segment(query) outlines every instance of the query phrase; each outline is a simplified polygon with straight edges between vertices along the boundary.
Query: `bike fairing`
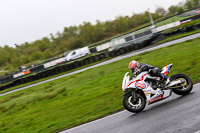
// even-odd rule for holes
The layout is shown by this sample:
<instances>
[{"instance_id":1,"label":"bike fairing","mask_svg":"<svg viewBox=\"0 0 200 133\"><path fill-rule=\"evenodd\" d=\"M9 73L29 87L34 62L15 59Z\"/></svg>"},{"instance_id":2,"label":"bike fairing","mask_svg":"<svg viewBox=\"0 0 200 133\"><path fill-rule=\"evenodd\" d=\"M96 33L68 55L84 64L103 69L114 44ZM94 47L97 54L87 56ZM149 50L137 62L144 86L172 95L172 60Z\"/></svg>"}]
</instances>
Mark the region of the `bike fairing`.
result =
<instances>
[{"instance_id":1,"label":"bike fairing","mask_svg":"<svg viewBox=\"0 0 200 133\"><path fill-rule=\"evenodd\" d=\"M138 89L143 89L145 94L146 95L150 95L150 101L149 99L148 103L152 103L152 100L154 102L159 100L162 99L163 99L164 93L164 91L160 90L162 93L158 95L151 95L152 93L146 90L144 90L150 86L148 84L147 86L144 82L142 83L139 82L144 80L144 78L147 78L145 77L149 75L150 76L147 72L147 74L143 74L140 79L135 80L130 83L127 87L127 88L133 84L134 87ZM141 87L137 85L140 84L144 85L145 86L141 88ZM166 96L165 98L167 98ZM155 77L154 78L155 80Z\"/></svg>"},{"instance_id":2,"label":"bike fairing","mask_svg":"<svg viewBox=\"0 0 200 133\"><path fill-rule=\"evenodd\" d=\"M145 76L150 74L145 74L141 76L143 77L142 78L134 81L130 83L127 87L129 87L132 83L140 81L143 81L144 77Z\"/></svg>"},{"instance_id":3,"label":"bike fairing","mask_svg":"<svg viewBox=\"0 0 200 133\"><path fill-rule=\"evenodd\" d=\"M175 74L171 76L172 80L168 85L163 88L165 90L159 89L158 88L163 86L156 86L157 90L154 90L152 84L154 81L157 85L161 83L158 77L151 76L148 71L147 71L139 73L136 77L131 80L130 81L130 77L128 74L129 72L126 73L123 79L122 85L122 89L125 93L123 100L123 104L126 109L131 112L135 112L136 113L141 111L145 108L146 102L149 104L162 100L172 95L172 91L177 94L179 95L183 95L187 94L192 90L193 86L191 79L186 75L184 74ZM163 76L164 74L168 75L172 66L172 64L163 67L161 74L162 72ZM152 81L147 79L155 79ZM133 97L137 96L136 97L136 98Z\"/></svg>"}]
</instances>

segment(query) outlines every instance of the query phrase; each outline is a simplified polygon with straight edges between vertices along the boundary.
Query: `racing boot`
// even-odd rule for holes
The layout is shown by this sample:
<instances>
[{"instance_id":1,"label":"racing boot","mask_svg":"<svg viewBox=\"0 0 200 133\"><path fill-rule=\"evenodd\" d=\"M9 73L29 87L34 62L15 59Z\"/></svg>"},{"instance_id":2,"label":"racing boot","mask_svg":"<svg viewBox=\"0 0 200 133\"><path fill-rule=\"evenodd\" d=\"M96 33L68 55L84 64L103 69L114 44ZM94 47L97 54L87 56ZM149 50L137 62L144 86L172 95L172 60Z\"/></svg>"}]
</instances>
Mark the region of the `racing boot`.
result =
<instances>
[{"instance_id":1,"label":"racing boot","mask_svg":"<svg viewBox=\"0 0 200 133\"><path fill-rule=\"evenodd\" d=\"M168 76L161 74L161 80L165 81L165 86L169 85L170 81L170 78Z\"/></svg>"},{"instance_id":2,"label":"racing boot","mask_svg":"<svg viewBox=\"0 0 200 133\"><path fill-rule=\"evenodd\" d=\"M168 77L165 83L166 86L169 85L170 81L170 78Z\"/></svg>"}]
</instances>

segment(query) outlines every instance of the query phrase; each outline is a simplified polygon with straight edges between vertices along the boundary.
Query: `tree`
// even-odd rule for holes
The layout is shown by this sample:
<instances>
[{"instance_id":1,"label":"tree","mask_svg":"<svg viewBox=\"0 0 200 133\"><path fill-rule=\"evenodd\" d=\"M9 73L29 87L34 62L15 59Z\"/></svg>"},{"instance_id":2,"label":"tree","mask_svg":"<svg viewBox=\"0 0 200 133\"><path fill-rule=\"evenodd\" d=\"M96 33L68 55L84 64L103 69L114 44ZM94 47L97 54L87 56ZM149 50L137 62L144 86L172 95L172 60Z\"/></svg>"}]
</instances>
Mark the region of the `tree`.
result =
<instances>
[{"instance_id":1,"label":"tree","mask_svg":"<svg viewBox=\"0 0 200 133\"><path fill-rule=\"evenodd\" d=\"M177 9L177 13L180 14L184 12L184 11L183 7L178 7Z\"/></svg>"},{"instance_id":2,"label":"tree","mask_svg":"<svg viewBox=\"0 0 200 133\"><path fill-rule=\"evenodd\" d=\"M197 7L199 7L200 3L200 0L192 0L192 4L194 8Z\"/></svg>"},{"instance_id":3,"label":"tree","mask_svg":"<svg viewBox=\"0 0 200 133\"><path fill-rule=\"evenodd\" d=\"M30 61L28 56L23 55L21 56L21 59L23 61L24 64L23 65L29 63ZM22 64L21 64L22 65Z\"/></svg>"},{"instance_id":4,"label":"tree","mask_svg":"<svg viewBox=\"0 0 200 133\"><path fill-rule=\"evenodd\" d=\"M71 26L69 27L65 27L63 33L63 38L67 39L73 36L74 37L76 37L80 35L80 31L79 27L75 26Z\"/></svg>"},{"instance_id":5,"label":"tree","mask_svg":"<svg viewBox=\"0 0 200 133\"><path fill-rule=\"evenodd\" d=\"M44 57L41 51L37 51L33 53L32 53L30 57L30 60L33 61L40 59L44 59L42 58Z\"/></svg>"},{"instance_id":6,"label":"tree","mask_svg":"<svg viewBox=\"0 0 200 133\"><path fill-rule=\"evenodd\" d=\"M172 5L172 6L169 7L168 10L170 14L176 14L177 12L177 7Z\"/></svg>"},{"instance_id":7,"label":"tree","mask_svg":"<svg viewBox=\"0 0 200 133\"><path fill-rule=\"evenodd\" d=\"M200 3L200 0L187 0L184 6L187 10L189 10L194 8L199 7Z\"/></svg>"},{"instance_id":8,"label":"tree","mask_svg":"<svg viewBox=\"0 0 200 133\"><path fill-rule=\"evenodd\" d=\"M193 8L192 0L187 0L184 6L185 6L186 9L189 10Z\"/></svg>"},{"instance_id":9,"label":"tree","mask_svg":"<svg viewBox=\"0 0 200 133\"><path fill-rule=\"evenodd\" d=\"M17 57L15 57L11 59L11 63L9 64L13 64L11 65L15 68L17 68L22 65L19 58Z\"/></svg>"},{"instance_id":10,"label":"tree","mask_svg":"<svg viewBox=\"0 0 200 133\"><path fill-rule=\"evenodd\" d=\"M158 13L160 17L161 15L162 17L166 15L167 13L167 12L163 7L159 7L156 9L156 13Z\"/></svg>"},{"instance_id":11,"label":"tree","mask_svg":"<svg viewBox=\"0 0 200 133\"><path fill-rule=\"evenodd\" d=\"M84 25L80 25L80 35L81 39L86 46L87 43L87 45L92 43L95 42L96 38L95 39L94 33L95 27L89 22L84 22Z\"/></svg>"},{"instance_id":12,"label":"tree","mask_svg":"<svg viewBox=\"0 0 200 133\"><path fill-rule=\"evenodd\" d=\"M52 56L52 52L48 49L46 49L43 54L44 58L48 58Z\"/></svg>"}]
</instances>

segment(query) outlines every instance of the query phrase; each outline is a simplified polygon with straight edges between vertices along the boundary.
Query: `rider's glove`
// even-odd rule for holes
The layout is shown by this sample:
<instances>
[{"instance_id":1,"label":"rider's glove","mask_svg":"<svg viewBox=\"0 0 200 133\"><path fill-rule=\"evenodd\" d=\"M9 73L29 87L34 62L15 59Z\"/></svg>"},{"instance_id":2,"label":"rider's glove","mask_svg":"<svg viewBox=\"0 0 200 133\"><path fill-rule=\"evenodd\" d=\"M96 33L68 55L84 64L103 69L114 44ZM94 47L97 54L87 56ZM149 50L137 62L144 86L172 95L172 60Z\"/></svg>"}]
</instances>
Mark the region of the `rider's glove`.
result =
<instances>
[{"instance_id":1,"label":"rider's glove","mask_svg":"<svg viewBox=\"0 0 200 133\"><path fill-rule=\"evenodd\" d=\"M137 75L141 72L140 69L137 69L136 71L136 75Z\"/></svg>"},{"instance_id":2,"label":"rider's glove","mask_svg":"<svg viewBox=\"0 0 200 133\"><path fill-rule=\"evenodd\" d=\"M151 74L152 73L152 69L149 69L149 73Z\"/></svg>"}]
</instances>

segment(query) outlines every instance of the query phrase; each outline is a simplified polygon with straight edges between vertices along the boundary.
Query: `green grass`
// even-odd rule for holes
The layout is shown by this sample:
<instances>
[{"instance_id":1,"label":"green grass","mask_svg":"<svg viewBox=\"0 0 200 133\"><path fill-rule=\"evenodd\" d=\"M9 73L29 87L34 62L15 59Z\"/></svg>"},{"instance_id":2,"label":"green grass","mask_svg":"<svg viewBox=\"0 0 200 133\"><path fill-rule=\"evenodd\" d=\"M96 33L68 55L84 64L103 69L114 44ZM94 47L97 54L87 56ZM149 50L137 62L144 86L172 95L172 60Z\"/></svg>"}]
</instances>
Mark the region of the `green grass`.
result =
<instances>
[{"instance_id":1,"label":"green grass","mask_svg":"<svg viewBox=\"0 0 200 133\"><path fill-rule=\"evenodd\" d=\"M172 36L173 37L169 37L161 41L155 43L158 44L159 44L167 42L178 39L184 37L195 34L200 32L200 29L196 30L189 32L184 33Z\"/></svg>"},{"instance_id":2,"label":"green grass","mask_svg":"<svg viewBox=\"0 0 200 133\"><path fill-rule=\"evenodd\" d=\"M156 22L156 26L160 26L164 25L178 21L183 20L183 19L191 17L192 16L183 17L177 16L173 16L175 17L172 17L161 22L157 23Z\"/></svg>"},{"instance_id":3,"label":"green grass","mask_svg":"<svg viewBox=\"0 0 200 133\"><path fill-rule=\"evenodd\" d=\"M128 71L128 63L133 59L156 66L161 67L174 62L170 75L177 73L184 73L191 77L194 82L200 82L200 74L199 70L200 66L200 38L163 48L150 52L148 52L102 66L85 71L77 74L62 78L36 86L0 97L0 132L9 133L14 133L23 132L28 133L57 132L66 129L94 120L123 109L122 102L123 93L121 89L121 84L124 73Z\"/></svg>"}]
</instances>

